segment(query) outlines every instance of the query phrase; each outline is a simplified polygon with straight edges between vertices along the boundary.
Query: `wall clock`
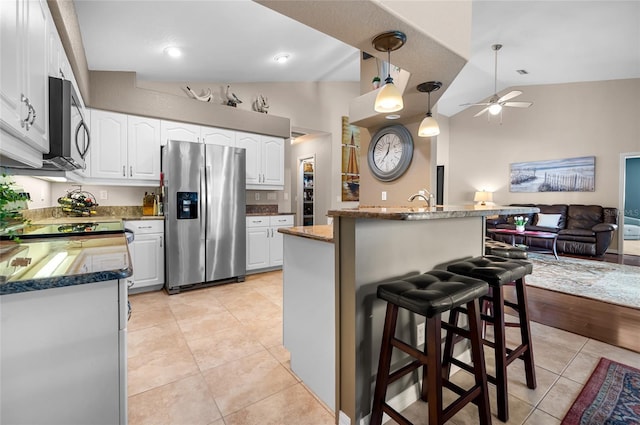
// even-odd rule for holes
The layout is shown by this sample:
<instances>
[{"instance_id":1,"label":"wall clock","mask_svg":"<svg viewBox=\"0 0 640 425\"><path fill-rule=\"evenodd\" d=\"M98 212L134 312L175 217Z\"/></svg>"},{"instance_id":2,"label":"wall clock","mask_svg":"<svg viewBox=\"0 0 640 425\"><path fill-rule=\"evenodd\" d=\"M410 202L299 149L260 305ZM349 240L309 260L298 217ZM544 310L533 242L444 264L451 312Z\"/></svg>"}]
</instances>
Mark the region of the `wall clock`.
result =
<instances>
[{"instance_id":1,"label":"wall clock","mask_svg":"<svg viewBox=\"0 0 640 425\"><path fill-rule=\"evenodd\" d=\"M367 158L369 167L372 173L378 180L385 181L392 181L400 177L408 168L411 162L413 153L413 140L410 132L403 125L394 125L383 128L376 132L372 138L369 146Z\"/></svg>"}]
</instances>

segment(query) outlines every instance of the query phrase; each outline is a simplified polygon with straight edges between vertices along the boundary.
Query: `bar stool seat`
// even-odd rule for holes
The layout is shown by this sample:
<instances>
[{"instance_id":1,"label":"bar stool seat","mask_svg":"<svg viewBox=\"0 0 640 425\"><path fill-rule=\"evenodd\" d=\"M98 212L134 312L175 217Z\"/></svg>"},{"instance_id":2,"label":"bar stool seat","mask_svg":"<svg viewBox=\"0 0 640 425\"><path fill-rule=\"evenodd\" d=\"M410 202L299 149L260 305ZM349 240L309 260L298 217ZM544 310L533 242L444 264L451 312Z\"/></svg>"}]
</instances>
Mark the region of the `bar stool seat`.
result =
<instances>
[{"instance_id":1,"label":"bar stool seat","mask_svg":"<svg viewBox=\"0 0 640 425\"><path fill-rule=\"evenodd\" d=\"M488 381L497 386L498 418L505 422L509 420L508 405L507 366L518 358L524 361L527 386L531 389L536 389L536 378L526 293L525 276L532 273L534 267L529 261L492 256L481 256L451 264L446 268L451 272L482 280L488 283L490 288L489 294L482 299L488 301L490 306L490 313L480 315L483 321L493 324L494 330L494 341L489 341L483 337L483 343L493 348L495 352L496 366L495 376L488 375ZM470 371L471 367L453 358L453 347L458 340L452 335L447 335L444 352L443 367L449 372L452 363L466 370ZM505 327L515 326L520 328L521 344L514 348L507 348L506 343ZM515 286L517 302L512 303L504 299L503 286L512 284ZM515 310L518 314L518 323L505 323L505 306ZM467 313L463 308L455 308L449 316L449 324L456 326L459 313Z\"/></svg>"},{"instance_id":2,"label":"bar stool seat","mask_svg":"<svg viewBox=\"0 0 640 425\"><path fill-rule=\"evenodd\" d=\"M378 285L377 292L378 297L387 301L387 305L370 425L380 425L385 412L398 423L412 425L407 419L386 403L386 393L388 385L423 365L421 399L428 402L428 420L430 425L440 425L446 422L469 402L475 403L478 407L480 425L491 425L491 419L480 327L479 298L488 294L488 284L480 280L455 274L441 270L433 270L423 274ZM471 347L475 385L466 391L449 381L448 376L444 376L441 357L441 328L471 340ZM425 317L425 339L424 352L394 337L400 307ZM441 322L441 313L451 310L464 305L469 315L469 331ZM392 373L390 371L393 347L411 355L415 360ZM444 409L442 390L443 386L457 393L460 397Z\"/></svg>"},{"instance_id":3,"label":"bar stool seat","mask_svg":"<svg viewBox=\"0 0 640 425\"><path fill-rule=\"evenodd\" d=\"M511 245L503 242L494 240L488 237L485 237L485 255L493 255L505 258L522 259L527 259L528 257L527 251L523 248L516 246Z\"/></svg>"}]
</instances>

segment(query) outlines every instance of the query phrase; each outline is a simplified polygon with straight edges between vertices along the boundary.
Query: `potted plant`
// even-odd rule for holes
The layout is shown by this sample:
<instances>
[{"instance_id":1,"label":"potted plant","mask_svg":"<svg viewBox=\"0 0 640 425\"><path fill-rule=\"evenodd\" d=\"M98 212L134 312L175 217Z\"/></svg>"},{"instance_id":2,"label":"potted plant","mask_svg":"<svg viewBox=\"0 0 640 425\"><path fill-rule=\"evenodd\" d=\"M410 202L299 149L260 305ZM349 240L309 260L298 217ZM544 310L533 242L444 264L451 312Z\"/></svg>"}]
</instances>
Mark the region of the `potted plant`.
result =
<instances>
[{"instance_id":1,"label":"potted plant","mask_svg":"<svg viewBox=\"0 0 640 425\"><path fill-rule=\"evenodd\" d=\"M514 219L515 228L517 232L524 232L525 230L525 225L528 220L528 217L518 216L517 215Z\"/></svg>"},{"instance_id":2,"label":"potted plant","mask_svg":"<svg viewBox=\"0 0 640 425\"><path fill-rule=\"evenodd\" d=\"M374 90L379 88L381 83L381 78L380 80L379 76L375 76L372 80L372 85Z\"/></svg>"},{"instance_id":3,"label":"potted plant","mask_svg":"<svg viewBox=\"0 0 640 425\"><path fill-rule=\"evenodd\" d=\"M24 192L19 192L14 189L14 182L8 179L7 174L2 174L2 179L0 179L0 233L6 233L14 240L18 239L13 228L7 231L7 228L26 223L27 221L16 206L16 202L25 200Z\"/></svg>"}]
</instances>

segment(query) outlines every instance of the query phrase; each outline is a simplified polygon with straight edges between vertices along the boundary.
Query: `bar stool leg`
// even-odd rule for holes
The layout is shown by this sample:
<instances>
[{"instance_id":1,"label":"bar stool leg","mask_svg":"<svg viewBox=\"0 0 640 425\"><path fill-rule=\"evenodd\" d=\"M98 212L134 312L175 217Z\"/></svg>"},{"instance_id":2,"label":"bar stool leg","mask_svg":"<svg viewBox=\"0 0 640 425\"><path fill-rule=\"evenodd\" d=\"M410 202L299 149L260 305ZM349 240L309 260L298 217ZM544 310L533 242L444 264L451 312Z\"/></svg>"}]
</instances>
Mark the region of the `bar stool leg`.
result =
<instances>
[{"instance_id":1,"label":"bar stool leg","mask_svg":"<svg viewBox=\"0 0 640 425\"><path fill-rule=\"evenodd\" d=\"M387 306L382 338L380 355L371 416L370 425L381 425L383 416L383 412L382 407L385 402L387 388L389 381L389 376L392 354L392 350L391 340L394 336L395 332L398 314L398 306L387 302Z\"/></svg>"},{"instance_id":2,"label":"bar stool leg","mask_svg":"<svg viewBox=\"0 0 640 425\"><path fill-rule=\"evenodd\" d=\"M522 344L526 346L527 348L522 355L525 367L527 387L531 389L535 389L537 385L535 371L530 325L528 310L528 301L527 297L525 279L523 278L516 281L516 291L517 301L519 308L518 314L519 312L520 329Z\"/></svg>"},{"instance_id":3,"label":"bar stool leg","mask_svg":"<svg viewBox=\"0 0 640 425\"><path fill-rule=\"evenodd\" d=\"M428 424L440 424L444 423L442 415L443 413L442 385L441 360L441 345L439 342L441 339L441 316L438 314L433 317L426 319L426 350L428 362L431 373L427 374L427 385L426 388L423 381L422 396L424 400L425 394L428 403L429 419Z\"/></svg>"},{"instance_id":4,"label":"bar stool leg","mask_svg":"<svg viewBox=\"0 0 640 425\"><path fill-rule=\"evenodd\" d=\"M484 390L477 401L479 412L480 425L489 425L492 423L490 409L488 392L487 377L484 366L485 362L482 338L481 333L481 323L478 300L475 300L467 304L471 345L472 348L471 353L474 366L474 373L476 384Z\"/></svg>"},{"instance_id":5,"label":"bar stool leg","mask_svg":"<svg viewBox=\"0 0 640 425\"><path fill-rule=\"evenodd\" d=\"M494 287L492 293L492 297L494 324L495 362L495 375L497 394L498 417L502 422L507 422L509 417L508 408L507 358L504 311L504 299L502 287Z\"/></svg>"},{"instance_id":6,"label":"bar stool leg","mask_svg":"<svg viewBox=\"0 0 640 425\"><path fill-rule=\"evenodd\" d=\"M450 331L446 333L445 344L443 352L442 369L442 373L445 378L449 378L451 371L451 367L453 355L453 349L457 340L455 333ZM449 317L448 322L450 326L456 327L458 321L459 313L458 309L454 309L449 311Z\"/></svg>"}]
</instances>

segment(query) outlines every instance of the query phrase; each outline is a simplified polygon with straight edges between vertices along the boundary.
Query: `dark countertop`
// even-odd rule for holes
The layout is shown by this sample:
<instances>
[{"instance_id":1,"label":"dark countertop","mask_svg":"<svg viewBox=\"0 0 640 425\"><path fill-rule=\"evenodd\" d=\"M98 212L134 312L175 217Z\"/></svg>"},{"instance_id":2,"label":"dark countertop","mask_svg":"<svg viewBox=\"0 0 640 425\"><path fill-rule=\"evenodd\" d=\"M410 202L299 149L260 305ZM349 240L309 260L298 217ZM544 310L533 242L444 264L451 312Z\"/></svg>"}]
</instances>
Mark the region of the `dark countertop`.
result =
<instances>
[{"instance_id":1,"label":"dark countertop","mask_svg":"<svg viewBox=\"0 0 640 425\"><path fill-rule=\"evenodd\" d=\"M298 226L286 228L279 228L278 232L288 235L297 236L316 240L326 242L333 243L333 225L314 225L312 226Z\"/></svg>"},{"instance_id":2,"label":"dark countertop","mask_svg":"<svg viewBox=\"0 0 640 425\"><path fill-rule=\"evenodd\" d=\"M131 276L132 270L125 234L110 234L108 235L78 236L26 240L20 243L5 241L0 242L0 296L24 292L71 286L124 278Z\"/></svg>"},{"instance_id":3,"label":"dark countertop","mask_svg":"<svg viewBox=\"0 0 640 425\"><path fill-rule=\"evenodd\" d=\"M288 215L295 215L295 213L287 212L277 212L273 213L246 213L247 218L248 217L253 216L269 216Z\"/></svg>"},{"instance_id":4,"label":"dark countertop","mask_svg":"<svg viewBox=\"0 0 640 425\"><path fill-rule=\"evenodd\" d=\"M449 205L438 205L433 207L364 207L348 209L332 210L328 211L328 216L335 217L343 217L367 219L406 220L406 221L436 219L487 216L499 214L521 214L539 212L538 208L532 207L495 206L467 205L460 206Z\"/></svg>"}]
</instances>

